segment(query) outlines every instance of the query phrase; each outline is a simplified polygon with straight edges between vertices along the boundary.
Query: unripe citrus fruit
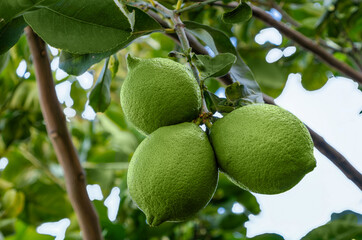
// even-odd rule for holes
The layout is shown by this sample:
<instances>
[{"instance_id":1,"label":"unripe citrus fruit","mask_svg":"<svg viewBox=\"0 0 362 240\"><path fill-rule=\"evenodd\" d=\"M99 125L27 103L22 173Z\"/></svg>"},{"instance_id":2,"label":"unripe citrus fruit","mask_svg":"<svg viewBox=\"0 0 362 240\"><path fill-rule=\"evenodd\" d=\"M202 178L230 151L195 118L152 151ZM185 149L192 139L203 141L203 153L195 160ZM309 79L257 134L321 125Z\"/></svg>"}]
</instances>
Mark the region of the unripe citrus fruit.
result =
<instances>
[{"instance_id":1,"label":"unripe citrus fruit","mask_svg":"<svg viewBox=\"0 0 362 240\"><path fill-rule=\"evenodd\" d=\"M129 71L121 89L121 103L126 117L141 131L147 134L152 132L160 127L184 122L191 121L197 117L202 104L200 89L191 72L183 65L172 60L163 58L143 59L133 57L128 54L127 61Z\"/></svg>"},{"instance_id":2,"label":"unripe citrus fruit","mask_svg":"<svg viewBox=\"0 0 362 240\"><path fill-rule=\"evenodd\" d=\"M255 104L240 108L232 112L221 119L215 122L211 129L211 139L217 158L220 167L234 183L245 189L258 193L267 194L277 194L288 190L294 186L303 178L305 174L313 170L316 164L313 154L313 144L309 132L300 120L288 111L276 106L264 104Z\"/></svg>"},{"instance_id":3,"label":"unripe citrus fruit","mask_svg":"<svg viewBox=\"0 0 362 240\"><path fill-rule=\"evenodd\" d=\"M205 133L196 125L192 123L183 123L175 125L162 127L155 131L139 145L132 158L128 169L127 182L130 195L133 200L146 215L148 224L152 226L156 226L166 221L181 221L191 217L204 207L205 207L212 197L216 187L218 178L218 171L212 147Z\"/></svg>"}]
</instances>

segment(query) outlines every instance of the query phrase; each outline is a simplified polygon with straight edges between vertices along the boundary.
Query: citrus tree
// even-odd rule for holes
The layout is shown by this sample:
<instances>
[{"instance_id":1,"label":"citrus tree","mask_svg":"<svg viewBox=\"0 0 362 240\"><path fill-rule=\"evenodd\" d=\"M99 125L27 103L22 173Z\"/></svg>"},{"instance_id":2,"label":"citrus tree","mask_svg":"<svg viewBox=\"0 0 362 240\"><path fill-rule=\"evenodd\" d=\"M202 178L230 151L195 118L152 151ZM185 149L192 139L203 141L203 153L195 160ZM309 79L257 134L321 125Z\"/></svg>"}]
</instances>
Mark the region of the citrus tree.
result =
<instances>
[{"instance_id":1,"label":"citrus tree","mask_svg":"<svg viewBox=\"0 0 362 240\"><path fill-rule=\"evenodd\" d=\"M362 190L362 176L346 159L320 136L290 113L275 105L273 98L279 96L285 85L289 73L298 72L303 76L302 85L309 90L320 89L331 75L344 75L362 85L361 41L362 11L360 0L340 1L305 0L205 1L173 1L65 0L0 0L0 239L55 239L41 233L41 223L57 222L66 226L63 231L52 234L59 239L188 239L285 239L278 234L268 233L248 238L245 224L251 215L258 215L261 209L253 193L276 194L292 188L307 173L315 167L312 145L328 158L357 186ZM308 233L303 239L362 239L361 216L351 211L333 215L330 222ZM275 51L273 44L281 45L285 57L274 63L265 61L265 54ZM285 36L267 44L261 33L267 30ZM166 184L160 191L151 188L155 175L162 175L156 186ZM231 209L236 201L246 209L240 214L234 213ZM178 178L177 189L167 187L171 178ZM102 189L96 198L88 193L98 185ZM276 138L278 146L258 155L265 147L274 144ZM291 158L301 162L295 169L289 166ZM225 98L216 93L220 88L225 88ZM120 208L116 214L110 210L112 204ZM240 166L250 165L245 174ZM295 51L294 45L300 46L302 50ZM119 197L103 199L103 195ZM228 159L237 159L231 165ZM179 165L183 158L187 163ZM255 115L254 111L266 113ZM168 204L174 211L171 215ZM202 130L196 125L204 125Z\"/></svg>"}]
</instances>

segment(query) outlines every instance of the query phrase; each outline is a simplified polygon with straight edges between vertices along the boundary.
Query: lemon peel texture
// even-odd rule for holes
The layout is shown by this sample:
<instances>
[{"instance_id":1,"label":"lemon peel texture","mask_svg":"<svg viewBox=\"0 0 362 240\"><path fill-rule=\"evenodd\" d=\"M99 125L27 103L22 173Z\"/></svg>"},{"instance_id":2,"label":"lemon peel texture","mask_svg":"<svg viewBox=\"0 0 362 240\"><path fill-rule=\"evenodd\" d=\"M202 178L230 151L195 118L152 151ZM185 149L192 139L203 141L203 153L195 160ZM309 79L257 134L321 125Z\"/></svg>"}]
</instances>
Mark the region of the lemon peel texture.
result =
<instances>
[{"instance_id":1,"label":"lemon peel texture","mask_svg":"<svg viewBox=\"0 0 362 240\"><path fill-rule=\"evenodd\" d=\"M156 226L166 221L183 221L193 216L200 210L206 206L214 194L218 179L218 171L212 148L206 135L198 126L192 123L183 123L175 125L162 127L151 134L142 142L136 150L131 160L128 171L127 180L128 187L131 198L146 215L148 224L152 226Z\"/></svg>"},{"instance_id":2,"label":"lemon peel texture","mask_svg":"<svg viewBox=\"0 0 362 240\"><path fill-rule=\"evenodd\" d=\"M267 194L277 194L288 190L297 184L306 174L314 169L317 164L313 155L313 143L309 133L305 126L299 119L289 112L279 107L265 104L256 104L240 108L232 112L223 118L215 122L211 129L211 141L216 154L218 163L222 171L235 183L239 186L247 190L258 193Z\"/></svg>"},{"instance_id":3,"label":"lemon peel texture","mask_svg":"<svg viewBox=\"0 0 362 240\"><path fill-rule=\"evenodd\" d=\"M169 59L163 58L142 59L133 57L129 54L127 58L128 74L122 86L120 95L122 107L126 117L130 121L143 133L149 134L160 127L179 123L192 121L193 119L197 118L202 102L200 89L191 72L183 65Z\"/></svg>"}]
</instances>

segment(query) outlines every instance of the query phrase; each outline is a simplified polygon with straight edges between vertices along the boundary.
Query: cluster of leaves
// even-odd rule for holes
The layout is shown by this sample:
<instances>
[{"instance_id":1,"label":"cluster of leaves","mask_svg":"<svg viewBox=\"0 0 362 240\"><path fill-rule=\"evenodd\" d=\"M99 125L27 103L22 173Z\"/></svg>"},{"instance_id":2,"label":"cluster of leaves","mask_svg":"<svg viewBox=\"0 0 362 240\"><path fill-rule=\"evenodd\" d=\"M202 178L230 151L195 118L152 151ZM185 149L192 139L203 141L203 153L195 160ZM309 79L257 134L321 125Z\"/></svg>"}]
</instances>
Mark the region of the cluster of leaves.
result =
<instances>
[{"instance_id":1,"label":"cluster of leaves","mask_svg":"<svg viewBox=\"0 0 362 240\"><path fill-rule=\"evenodd\" d=\"M232 185L222 174L216 194L210 204L193 219L183 223L167 223L155 228L148 227L143 214L132 202L127 193L126 174L129 159L143 138L124 118L119 101L119 90L126 73L124 56L127 51L120 51L125 48L140 57L166 57L170 51L181 51L172 40L157 32L163 28L144 11L133 6L117 5L111 0L70 1L66 0L0 0L0 156L9 158L10 163L0 175L0 239L53 239L47 236L37 234L35 230L41 223L68 218L73 222L66 232L66 239L80 239L79 226L64 189L64 177L48 139L40 110L32 62L25 39L22 35L24 27L29 24L45 41L54 47L61 49L59 67L71 75L55 84L67 81L72 82L71 95L75 103L72 107L78 112L82 112L87 101L98 112L103 112L93 123L76 116L69 125L73 141L79 153L81 162L87 173L87 183L100 185L104 196L108 196L114 186L120 187L121 202L116 221L110 222L103 201L94 201L106 239L141 239L147 236L151 239L166 237L173 239L247 239L245 224L251 215L259 214L260 208L253 194ZM266 51L274 46L268 44L261 46L254 43L254 37L265 25L254 19L250 19L251 11L245 3L241 3L238 7L228 12L215 7L201 7L182 14L187 31L215 54L214 58L202 55L194 55L192 59L201 72L201 77L208 88L203 91L208 108L213 112L227 113L250 102L262 102L259 84L263 92L273 96L279 95L290 72L302 72L304 86L308 89L316 89L325 84L327 67L305 51L299 51L294 55L272 64L265 63ZM326 41L338 58L352 64L360 37L360 8L356 8L358 1L336 1L327 6L321 6L323 1L284 0L283 8L299 22L298 30L316 40ZM311 232L304 239L336 238L349 233L351 237L360 237L359 224L352 213ZM90 70L98 77L90 93L82 89L74 77ZM214 93L223 85L214 78L231 78L233 83L225 89L226 98L220 98ZM16 76L16 70L21 60L26 62L30 78ZM244 213L236 214L230 210L236 201L245 207ZM277 234L265 234L251 239L284 239ZM293 43L285 39L281 47L287 47ZM235 37L237 41L236 48L230 41L230 37ZM173 1L160 1L172 7ZM257 3L267 5L269 1L264 0ZM149 38L139 38L152 32Z\"/></svg>"}]
</instances>

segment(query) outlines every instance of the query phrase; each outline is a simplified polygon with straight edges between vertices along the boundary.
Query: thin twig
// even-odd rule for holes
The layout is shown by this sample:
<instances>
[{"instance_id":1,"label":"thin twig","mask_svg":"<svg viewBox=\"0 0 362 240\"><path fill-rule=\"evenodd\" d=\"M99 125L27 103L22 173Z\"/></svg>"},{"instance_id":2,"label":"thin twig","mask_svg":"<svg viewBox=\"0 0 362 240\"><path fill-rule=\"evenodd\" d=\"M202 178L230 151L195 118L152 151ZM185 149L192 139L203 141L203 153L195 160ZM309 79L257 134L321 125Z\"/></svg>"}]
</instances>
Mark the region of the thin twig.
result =
<instances>
[{"instance_id":1,"label":"thin twig","mask_svg":"<svg viewBox=\"0 0 362 240\"><path fill-rule=\"evenodd\" d=\"M281 6L279 6L276 2L272 0L271 3L271 7L277 10L282 16L285 20L287 22L296 27L300 27L300 23L299 23L291 17L288 13L283 10Z\"/></svg>"},{"instance_id":2,"label":"thin twig","mask_svg":"<svg viewBox=\"0 0 362 240\"><path fill-rule=\"evenodd\" d=\"M219 0L205 0L207 1L199 2L198 2L189 6L182 8L178 10L176 10L176 13L180 13L179 14L183 12L189 11L193 9L198 8L202 6L209 5L209 4L217 1Z\"/></svg>"},{"instance_id":3,"label":"thin twig","mask_svg":"<svg viewBox=\"0 0 362 240\"><path fill-rule=\"evenodd\" d=\"M257 18L280 31L284 35L307 50L311 52L316 56L329 65L347 76L351 78L360 84L362 84L362 73L354 69L348 65L342 62L337 59L331 54L307 37L297 31L290 28L285 24L276 20L262 9L256 6L250 5L253 12L253 16ZM235 8L237 5L237 3L233 2L226 5L220 2L216 2L215 5L221 6L229 8Z\"/></svg>"},{"instance_id":4,"label":"thin twig","mask_svg":"<svg viewBox=\"0 0 362 240\"><path fill-rule=\"evenodd\" d=\"M88 196L86 189L86 185L85 174L80 164L79 159L66 125L65 117L62 111L55 92L55 88L45 42L37 36L30 27L26 27L25 31L33 61L36 75L36 80L39 92L40 103L48 134L52 142L57 157L59 162L63 168L66 187L70 201L78 218L79 225L84 239L89 240L103 240L97 214Z\"/></svg>"},{"instance_id":5,"label":"thin twig","mask_svg":"<svg viewBox=\"0 0 362 240\"><path fill-rule=\"evenodd\" d=\"M171 18L173 17L173 11L163 6L163 5L156 1L153 1L153 3L154 7L162 13L163 13L164 16Z\"/></svg>"},{"instance_id":6,"label":"thin twig","mask_svg":"<svg viewBox=\"0 0 362 240\"><path fill-rule=\"evenodd\" d=\"M348 51L342 48L337 49L329 45L326 41L322 39L318 39L318 43L324 47L330 49L334 52L339 52L344 54L349 57L352 62L354 63L355 67L359 68L360 71L362 71L362 65L358 59L354 54L358 54L358 49L357 52L354 44L350 39L350 41L352 45L352 51ZM287 22L296 27L300 27L301 26L299 22L298 22L294 19L285 11L283 9L279 4L272 0L268 2L252 1L254 3L273 8L277 10L282 16L286 23ZM347 39L349 39L348 35L347 34Z\"/></svg>"}]
</instances>

